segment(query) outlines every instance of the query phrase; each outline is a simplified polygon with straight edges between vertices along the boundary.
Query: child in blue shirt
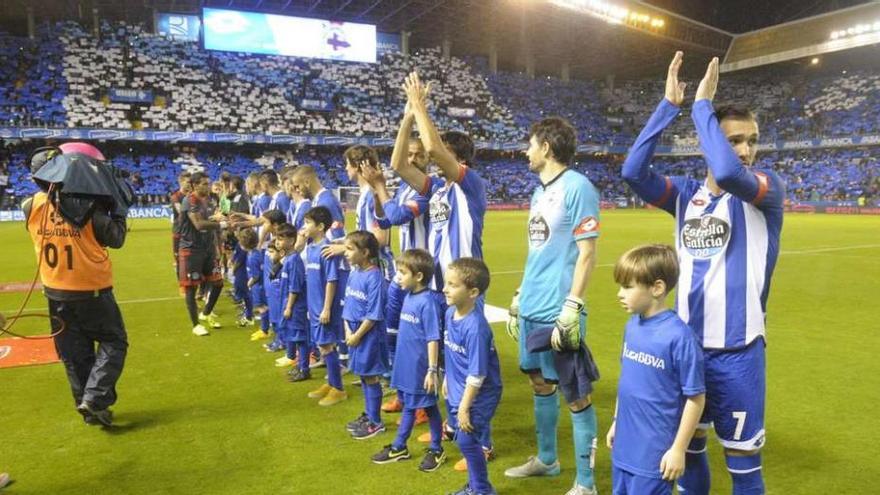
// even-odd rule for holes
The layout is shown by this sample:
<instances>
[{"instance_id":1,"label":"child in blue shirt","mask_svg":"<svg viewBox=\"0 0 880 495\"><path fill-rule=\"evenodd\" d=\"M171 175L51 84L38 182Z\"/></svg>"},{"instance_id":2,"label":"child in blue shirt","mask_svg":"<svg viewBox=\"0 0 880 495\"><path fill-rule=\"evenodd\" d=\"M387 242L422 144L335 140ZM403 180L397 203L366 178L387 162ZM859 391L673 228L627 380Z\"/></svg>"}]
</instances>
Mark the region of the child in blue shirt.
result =
<instances>
[{"instance_id":1,"label":"child in blue shirt","mask_svg":"<svg viewBox=\"0 0 880 495\"><path fill-rule=\"evenodd\" d=\"M384 464L411 458L407 445L407 441L412 431L417 409L424 409L428 417L431 441L429 448L419 467L423 472L434 472L445 461L446 455L441 446L442 420L438 405L437 389L439 384L438 371L441 317L439 305L427 286L433 276L434 266L433 258L426 250L412 249L406 251L397 261L397 283L406 294L401 307L397 348L392 369L391 384L397 391L403 406L401 421L395 440L371 458L375 464Z\"/></svg>"},{"instance_id":2,"label":"child in blue shirt","mask_svg":"<svg viewBox=\"0 0 880 495\"><path fill-rule=\"evenodd\" d=\"M265 251L263 266L263 285L267 306L267 310L262 317L268 320L269 328L275 333L275 339L271 343L264 346L268 351L273 352L281 350L279 330L279 326L282 314L282 305L281 296L282 284L280 275L281 269L281 260L284 254L278 250L274 242L268 245Z\"/></svg>"},{"instance_id":3,"label":"child in blue shirt","mask_svg":"<svg viewBox=\"0 0 880 495\"><path fill-rule=\"evenodd\" d=\"M334 222L327 208L319 206L309 210L304 217L303 235L312 242L305 248L306 278L306 295L312 342L318 347L327 369L327 382L308 394L309 398L319 399L319 405L331 406L347 399L347 395L343 388L339 354L336 343L343 339L341 304L341 294L338 288L340 277L340 256L330 256L325 258L322 254L322 249L329 244L325 234Z\"/></svg>"},{"instance_id":4,"label":"child in blue shirt","mask_svg":"<svg viewBox=\"0 0 880 495\"><path fill-rule=\"evenodd\" d=\"M308 378L309 372L309 330L305 292L305 267L299 252L295 248L297 241L297 231L291 224L282 224L276 231L276 243L280 251L284 252L281 271L282 285L281 297L282 303L282 317L280 322L286 354L275 362L280 367L298 365L298 372L293 378L300 378L294 381L301 381ZM306 357L295 362L297 355Z\"/></svg>"},{"instance_id":5,"label":"child in blue shirt","mask_svg":"<svg viewBox=\"0 0 880 495\"><path fill-rule=\"evenodd\" d=\"M256 247L257 239L256 233L252 229L247 228L236 231L236 236L237 242L234 248L232 259L233 267L234 289L234 298L243 302L244 306L244 312L242 316L238 321L238 325L242 327L249 327L254 325L253 300L251 294L251 288L249 282L249 278L248 262L250 254Z\"/></svg>"},{"instance_id":6,"label":"child in blue shirt","mask_svg":"<svg viewBox=\"0 0 880 495\"><path fill-rule=\"evenodd\" d=\"M676 314L665 306L665 299L678 280L679 270L676 252L672 247L663 245L648 245L634 248L624 254L614 267L614 278L619 285L618 298L626 311L632 315L625 328L615 419L607 434L606 443L612 450L612 477L614 494L672 494L672 483L684 473L686 449L694 433L705 403L703 354L695 334Z\"/></svg>"},{"instance_id":7,"label":"child in blue shirt","mask_svg":"<svg viewBox=\"0 0 880 495\"><path fill-rule=\"evenodd\" d=\"M495 491L488 479L487 462L479 439L488 429L501 397L502 389L499 361L490 326L484 315L477 307L477 301L488 289L490 278L488 268L482 260L471 258L459 258L448 265L443 291L448 307L445 318L444 352L446 371L443 387L449 406L447 422L456 430L455 439L468 465L468 484L453 495L495 495Z\"/></svg>"},{"instance_id":8,"label":"child in blue shirt","mask_svg":"<svg viewBox=\"0 0 880 495\"><path fill-rule=\"evenodd\" d=\"M246 229L252 233L246 235L253 240L247 243L252 243L253 247L249 249L245 248L248 254L246 264L248 279L247 283L252 305L256 314L262 314L261 321L261 327L253 332L250 337L250 341L257 341L268 337L268 325L263 330L262 321L268 322L267 309L265 302L265 294L263 286L263 270L265 255L263 251L257 249L258 239L256 232L252 229Z\"/></svg>"},{"instance_id":9,"label":"child in blue shirt","mask_svg":"<svg viewBox=\"0 0 880 495\"><path fill-rule=\"evenodd\" d=\"M360 376L365 399L365 413L347 425L352 437L359 440L370 438L387 430L380 416L382 389L378 378L388 372L388 350L385 339L384 312L387 288L382 271L379 267L379 245L375 235L366 231L356 231L347 235L344 241L344 254L352 269L346 284L343 311L343 321L349 353L349 368L353 374Z\"/></svg>"},{"instance_id":10,"label":"child in blue shirt","mask_svg":"<svg viewBox=\"0 0 880 495\"><path fill-rule=\"evenodd\" d=\"M264 308L267 304L265 289L262 283L262 275L266 270L266 266L269 262L266 253L267 240L277 226L285 223L285 215L277 210L270 210L266 211L260 210L262 213L257 217L250 217L235 213L230 216L238 227L254 227L257 238L257 246L249 256L249 285L251 289L251 297L256 313L261 314L260 321L260 329L253 332L250 337L252 341L268 339L273 337L270 327L270 321L267 315L268 308ZM271 350L279 350L274 342L267 346ZM261 267L257 273L257 267Z\"/></svg>"}]
</instances>

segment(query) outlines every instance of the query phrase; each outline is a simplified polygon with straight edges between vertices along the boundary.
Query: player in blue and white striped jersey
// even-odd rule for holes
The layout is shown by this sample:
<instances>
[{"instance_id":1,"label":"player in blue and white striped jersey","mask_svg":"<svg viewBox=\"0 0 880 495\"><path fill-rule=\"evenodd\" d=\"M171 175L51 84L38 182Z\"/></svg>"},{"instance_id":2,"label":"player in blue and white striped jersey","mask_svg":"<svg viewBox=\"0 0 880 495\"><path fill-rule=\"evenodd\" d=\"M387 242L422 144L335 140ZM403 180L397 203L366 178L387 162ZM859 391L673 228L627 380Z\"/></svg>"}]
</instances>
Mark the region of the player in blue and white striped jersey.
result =
<instances>
[{"instance_id":1,"label":"player in blue and white striped jersey","mask_svg":"<svg viewBox=\"0 0 880 495\"><path fill-rule=\"evenodd\" d=\"M676 216L676 242L681 268L676 306L678 314L695 332L705 351L707 401L700 428L689 447L685 474L679 481L680 493L709 494L709 470L705 451L706 431L711 421L724 448L735 493L764 493L759 449L764 445L765 357L765 316L771 278L778 257L783 216L784 184L773 171L752 169L757 151L758 126L755 116L746 108L731 106L714 109L712 104L718 80L718 58L713 59L697 91L692 115L709 170L704 182L685 177L663 177L650 170L650 160L662 132L676 117L684 97L684 84L677 81L683 53L677 51L667 74L666 94L631 149L623 168L623 176L640 198Z\"/></svg>"},{"instance_id":2,"label":"player in blue and white striped jersey","mask_svg":"<svg viewBox=\"0 0 880 495\"><path fill-rule=\"evenodd\" d=\"M464 257L482 258L482 234L487 204L485 185L479 174L466 164L473 162L474 144L472 139L464 133L449 131L441 135L428 114L427 101L430 90L430 84L424 86L415 72L406 77L404 85L407 100L401 132L409 132L414 122L417 126L420 139L430 160L436 164L442 183L438 183L423 171L404 160L392 160L392 166L402 180L422 195L429 198L428 207L429 227L427 243L429 251L435 262L434 276L429 286L442 311L446 310L446 300L440 291L444 288L446 270L450 263ZM481 432L480 441L488 458L493 456L490 429ZM477 302L478 308L482 312L484 297L480 296Z\"/></svg>"},{"instance_id":3,"label":"player in blue and white striped jersey","mask_svg":"<svg viewBox=\"0 0 880 495\"><path fill-rule=\"evenodd\" d=\"M286 193L290 199L290 206L287 212L287 222L293 226L298 232L303 226L305 213L311 208L311 201L303 196L293 184L291 179L296 168L292 168L282 173L282 184Z\"/></svg>"},{"instance_id":4,"label":"player in blue and white striped jersey","mask_svg":"<svg viewBox=\"0 0 880 495\"><path fill-rule=\"evenodd\" d=\"M384 279L389 282L393 279L396 272L394 265L394 256L390 246L390 226L380 220L377 214L375 197L362 172L363 169L379 169L379 161L377 152L371 147L363 145L356 145L347 149L344 153L345 169L350 181L358 183L360 193L356 207L356 230L367 231L373 234L379 242L379 263Z\"/></svg>"},{"instance_id":5,"label":"player in blue and white striped jersey","mask_svg":"<svg viewBox=\"0 0 880 495\"><path fill-rule=\"evenodd\" d=\"M428 234L430 227L428 214L428 198L402 180L393 198L388 194L385 177L380 167L364 167L360 172L369 185L374 199L375 214L382 228L389 228L393 225L399 226L399 244L402 253L412 249L428 250ZM396 170L404 166L414 167L426 175L429 159L420 139L409 139L414 119L411 112L405 112L391 156L392 168ZM396 342L402 308L406 293L394 278L389 285L386 312L386 320L388 343L393 361L396 350ZM383 405L383 410L390 412L402 411L403 403L395 396ZM416 424L427 421L427 415L421 408L416 414ZM432 190L439 187L443 180L432 176Z\"/></svg>"},{"instance_id":6,"label":"player in blue and white striped jersey","mask_svg":"<svg viewBox=\"0 0 880 495\"><path fill-rule=\"evenodd\" d=\"M474 144L470 137L460 132L450 131L441 135L431 120L427 110L427 99L431 85L423 85L415 72L408 77L404 86L408 100L407 104L420 133L420 138L430 158L437 165L439 175L444 181L437 189L435 182L421 170L404 164L392 164L402 179L429 199L430 230L428 236L428 247L437 264L431 289L438 292L443 289L445 269L452 261L464 257L482 258L482 234L487 203L484 180L466 164L473 160Z\"/></svg>"}]
</instances>

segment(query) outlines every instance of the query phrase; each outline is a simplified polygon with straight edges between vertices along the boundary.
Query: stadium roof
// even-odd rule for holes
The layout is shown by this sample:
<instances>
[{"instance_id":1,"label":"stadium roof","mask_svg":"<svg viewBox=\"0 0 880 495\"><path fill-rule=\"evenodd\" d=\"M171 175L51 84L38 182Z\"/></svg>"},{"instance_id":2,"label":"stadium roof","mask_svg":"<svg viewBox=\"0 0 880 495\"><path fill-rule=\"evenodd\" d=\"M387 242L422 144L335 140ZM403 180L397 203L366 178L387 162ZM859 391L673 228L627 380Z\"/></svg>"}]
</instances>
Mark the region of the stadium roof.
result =
<instances>
[{"instance_id":1,"label":"stadium roof","mask_svg":"<svg viewBox=\"0 0 880 495\"><path fill-rule=\"evenodd\" d=\"M870 3L871 0L749 0L732 1L728 0L644 0L646 4L672 11L678 14L726 31L739 34L821 14L861 4Z\"/></svg>"},{"instance_id":2,"label":"stadium roof","mask_svg":"<svg viewBox=\"0 0 880 495\"><path fill-rule=\"evenodd\" d=\"M528 46L534 55L537 75L559 75L561 66L567 62L574 78L600 78L609 75L625 78L661 75L674 51L681 48L687 52L685 72L699 73L710 56L723 56L735 33L864 2L855 0L824 2L797 0L746 0L734 2L727 0L613 0L620 5L665 19L664 29L637 29L609 22L555 5L568 1L530 0L147 0L129 1L99 0L41 0L37 18L80 19L87 24L91 22L91 9L97 8L101 17L142 22L152 20L152 12L196 12L207 6L376 24L381 32L410 31L412 48L439 46L445 38L450 40L453 55L486 55L493 39L497 48L499 68L503 70L524 70L523 46ZM0 0L0 20L22 18L29 2L25 0Z\"/></svg>"}]
</instances>

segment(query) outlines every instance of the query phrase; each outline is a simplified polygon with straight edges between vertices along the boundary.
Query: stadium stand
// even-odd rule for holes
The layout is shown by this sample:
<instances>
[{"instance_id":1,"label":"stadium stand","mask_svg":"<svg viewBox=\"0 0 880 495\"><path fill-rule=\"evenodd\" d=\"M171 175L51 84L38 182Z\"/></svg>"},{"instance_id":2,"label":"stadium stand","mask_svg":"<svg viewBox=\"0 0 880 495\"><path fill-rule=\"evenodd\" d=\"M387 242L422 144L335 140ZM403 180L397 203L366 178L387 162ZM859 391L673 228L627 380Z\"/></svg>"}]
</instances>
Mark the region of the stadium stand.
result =
<instances>
[{"instance_id":1,"label":"stadium stand","mask_svg":"<svg viewBox=\"0 0 880 495\"><path fill-rule=\"evenodd\" d=\"M48 25L42 25L33 40L0 32L0 65L3 69L0 73L0 125L41 125L53 127L63 127L68 121L62 99L67 92L66 83L62 73L63 59L63 41L53 34Z\"/></svg>"},{"instance_id":2,"label":"stadium stand","mask_svg":"<svg viewBox=\"0 0 880 495\"><path fill-rule=\"evenodd\" d=\"M435 109L461 108L476 110L476 116L466 121L436 112L435 116L444 128L464 131L483 139L516 139L519 135L508 112L494 102L486 83L459 58L441 64L440 49L425 50L408 59L399 54L385 54L378 64L359 64L276 56L253 56L248 54L206 51L194 43L170 39L147 32L141 26L103 22L99 40L72 23L63 23L61 39L66 49L65 74L70 85L70 96L64 101L69 113L68 125L77 127L138 128L192 131L218 130L243 133L295 133L387 136L395 131L404 101L399 86L406 73L416 69L428 80L437 81L431 98ZM128 103L110 103L105 99L96 99L94 94L104 95L112 87L153 89L157 97L148 110L134 115L135 106ZM320 110L306 109L303 100L319 102Z\"/></svg>"},{"instance_id":3,"label":"stadium stand","mask_svg":"<svg viewBox=\"0 0 880 495\"><path fill-rule=\"evenodd\" d=\"M663 80L601 81L565 81L551 78L531 78L515 73L490 74L480 57L442 59L440 49L421 50L409 58L397 53L383 54L376 65L207 51L195 43L164 38L134 24L102 22L99 37L72 21L40 25L34 40L0 33L0 63L11 69L0 72L0 124L9 126L206 131L271 134L288 133L391 137L395 134L404 100L399 85L408 71L418 70L424 79L433 81L433 114L441 129L466 131L477 139L508 143L524 141L531 123L549 115L561 115L576 125L581 143L629 146L663 94ZM762 72L726 77L717 97L718 103L750 101L759 115L763 142L821 136L849 136L880 133L880 75L855 71L809 77ZM214 178L223 170L239 176L260 168L295 163L314 165L328 187L346 186L339 149L311 147L295 151L252 147L142 145L118 142L106 146L115 163L133 173L142 201L160 203L174 187L176 174L182 169L204 169ZM789 200L836 200L878 197L878 149L853 148L764 153L759 165L779 171L789 184ZM477 165L485 169L490 197L495 202L526 202L536 180L526 169L522 153L481 152ZM631 196L619 177L620 156L578 156L576 167L587 173L606 199ZM31 194L33 186L23 165L26 149L20 144L2 151L0 166L8 167L10 199ZM654 165L662 173L699 175L706 167L695 157L658 157ZM696 145L688 108L664 136L666 144ZM152 105L110 102L109 93L114 87L151 90Z\"/></svg>"},{"instance_id":4,"label":"stadium stand","mask_svg":"<svg viewBox=\"0 0 880 495\"><path fill-rule=\"evenodd\" d=\"M396 53L383 54L376 65L207 51L195 43L170 39L148 32L142 25L102 22L99 38L73 21L41 25L34 40L0 33L0 61L13 69L0 74L0 121L7 125L230 132L271 134L275 133L338 134L353 136L392 136L404 102L399 87L404 75L414 69L433 82L434 116L444 129L466 131L478 139L506 142L522 141L530 123L546 115L563 115L577 126L581 143L629 145L663 93L663 80L618 81L612 87L603 81L570 81L544 77L533 79L514 73L489 74L484 60L478 57L442 61L440 49L425 49L408 58ZM874 116L880 109L880 75L861 72L812 76L786 75L783 80L771 70L754 75L726 77L719 90L718 103L750 101L759 115L763 141L824 136L849 136L880 132L880 124ZM111 88L149 89L155 95L151 105L111 102L107 94ZM664 136L666 144L692 145L696 142L689 119L680 119ZM474 117L449 115L451 107Z\"/></svg>"},{"instance_id":5,"label":"stadium stand","mask_svg":"<svg viewBox=\"0 0 880 495\"><path fill-rule=\"evenodd\" d=\"M268 167L276 169L293 164L307 164L315 167L323 183L329 188L355 185L349 183L343 171L342 148L311 148L295 151L268 150L257 147L242 148L216 145L202 148L147 145L128 146L117 143L108 143L105 151L115 163L132 174L142 204L167 204L167 196L176 188L176 177L183 170L204 170L215 180L223 171L244 177L249 173ZM862 196L872 204L880 200L880 154L876 148L808 150L766 153L759 155L756 167L774 170L780 174L788 186L788 200L793 201L834 201L855 200ZM480 152L475 164L487 180L487 192L492 203L527 203L537 182L536 175L528 173L526 158L521 153L501 152ZM620 176L621 157L616 155L589 156L583 155L576 158L574 167L587 175L600 191L604 200L634 202L632 195ZM16 201L36 191L24 163L28 146L7 147L0 155L0 165L7 163L13 197ZM663 156L653 162L654 169L665 175L686 175L704 178L706 166L702 158ZM389 157L386 149L380 158L387 164Z\"/></svg>"}]
</instances>

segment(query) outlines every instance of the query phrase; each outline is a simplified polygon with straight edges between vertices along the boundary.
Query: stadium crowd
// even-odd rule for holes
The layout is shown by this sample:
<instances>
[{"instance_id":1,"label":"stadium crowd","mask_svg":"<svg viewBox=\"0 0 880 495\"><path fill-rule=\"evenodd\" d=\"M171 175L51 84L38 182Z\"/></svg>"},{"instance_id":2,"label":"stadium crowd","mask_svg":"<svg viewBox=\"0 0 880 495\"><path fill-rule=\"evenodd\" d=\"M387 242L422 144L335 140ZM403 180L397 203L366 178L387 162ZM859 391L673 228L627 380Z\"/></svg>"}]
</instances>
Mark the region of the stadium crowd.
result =
<instances>
[{"instance_id":1,"label":"stadium crowd","mask_svg":"<svg viewBox=\"0 0 880 495\"><path fill-rule=\"evenodd\" d=\"M252 172L270 168L277 170L292 164L313 166L322 182L330 189L358 186L346 179L343 169L342 148L310 147L296 151L255 147L203 146L166 146L120 143L107 143L104 148L112 152L113 162L132 174L140 205L169 204L169 196L175 189L177 175L182 171L204 171L215 181L224 172L243 177ZM813 201L853 201L863 198L867 205L880 201L880 155L875 147L862 147L778 152L770 152L759 155L758 166L775 171L788 183L787 195L790 202ZM487 195L491 203L527 203L538 180L527 173L526 160L522 152L480 152L476 161L477 167L487 179ZM575 158L574 167L589 177L608 201L633 201L632 194L620 176L621 157L614 155L582 155ZM0 175L9 175L7 191L0 208L9 208L37 190L24 163L31 145L0 147ZM703 158L691 156L664 156L654 159L653 166L661 174L701 176L705 167ZM390 149L379 155L383 163L388 164Z\"/></svg>"},{"instance_id":2,"label":"stadium crowd","mask_svg":"<svg viewBox=\"0 0 880 495\"><path fill-rule=\"evenodd\" d=\"M442 129L466 132L477 139L507 142L524 141L528 123L550 115L559 115L574 123L581 143L629 146L663 90L662 81L569 81L511 73L489 74L485 58L473 57L442 62L440 49L423 50L408 58L398 53L383 54L377 64L344 63L312 59L207 51L195 43L169 39L149 32L141 25L102 21L99 37L73 21L40 24L34 40L0 33L0 62L11 69L0 74L0 124L11 126L79 127L256 133L344 134L354 136L392 136L404 101L398 82L413 69L432 82L431 115ZM810 77L767 74L728 77L719 90L719 102L738 101L750 96L759 117L763 142L819 136L854 136L880 132L876 115L880 110L880 75L857 72ZM247 149L218 146L144 146L110 145L115 163L133 174L141 204L166 204L180 170L204 170L214 179L223 171L242 176L265 167L278 168L290 163L313 165L328 187L349 186L342 171L341 149L313 147L294 151L262 148ZM774 152L763 154L759 163L780 173L789 185L788 200L878 200L877 155L867 148ZM526 164L521 152L482 152L478 161L490 179L487 193L492 202L525 202L536 180L523 172ZM633 197L619 175L620 156L581 156L575 164L610 198ZM0 206L8 207L34 191L24 167L25 148L10 146L0 156L8 183ZM669 156L654 160L659 171L687 174L703 169L701 159ZM696 145L689 119L679 118L663 135L664 144ZM112 88L149 89L154 100L146 105L110 101Z\"/></svg>"},{"instance_id":3,"label":"stadium crowd","mask_svg":"<svg viewBox=\"0 0 880 495\"><path fill-rule=\"evenodd\" d=\"M569 81L543 77L533 79L517 73L490 74L482 57L455 58L443 63L440 49L424 49L407 58L398 53L384 53L375 65L275 56L264 56L203 50L197 43L174 40L151 33L141 25L102 21L99 37L73 21L40 25L34 40L0 33L0 61L9 69L0 76L0 123L14 126L83 127L253 133L340 134L358 136L391 136L403 102L398 81L413 69L432 82L432 116L443 129L465 131L477 139L510 142L524 139L527 123L545 115L561 115L575 124L581 143L629 145L662 92L662 82L649 80ZM719 103L752 99L760 121L763 142L821 136L854 136L880 132L880 125L874 117L880 109L880 75L859 71L815 75L777 74L771 69L763 73L728 77L719 91ZM147 105L110 101L109 91L114 88L151 90L153 101ZM663 135L666 144L693 144L696 139L685 118L680 120Z\"/></svg>"}]
</instances>

